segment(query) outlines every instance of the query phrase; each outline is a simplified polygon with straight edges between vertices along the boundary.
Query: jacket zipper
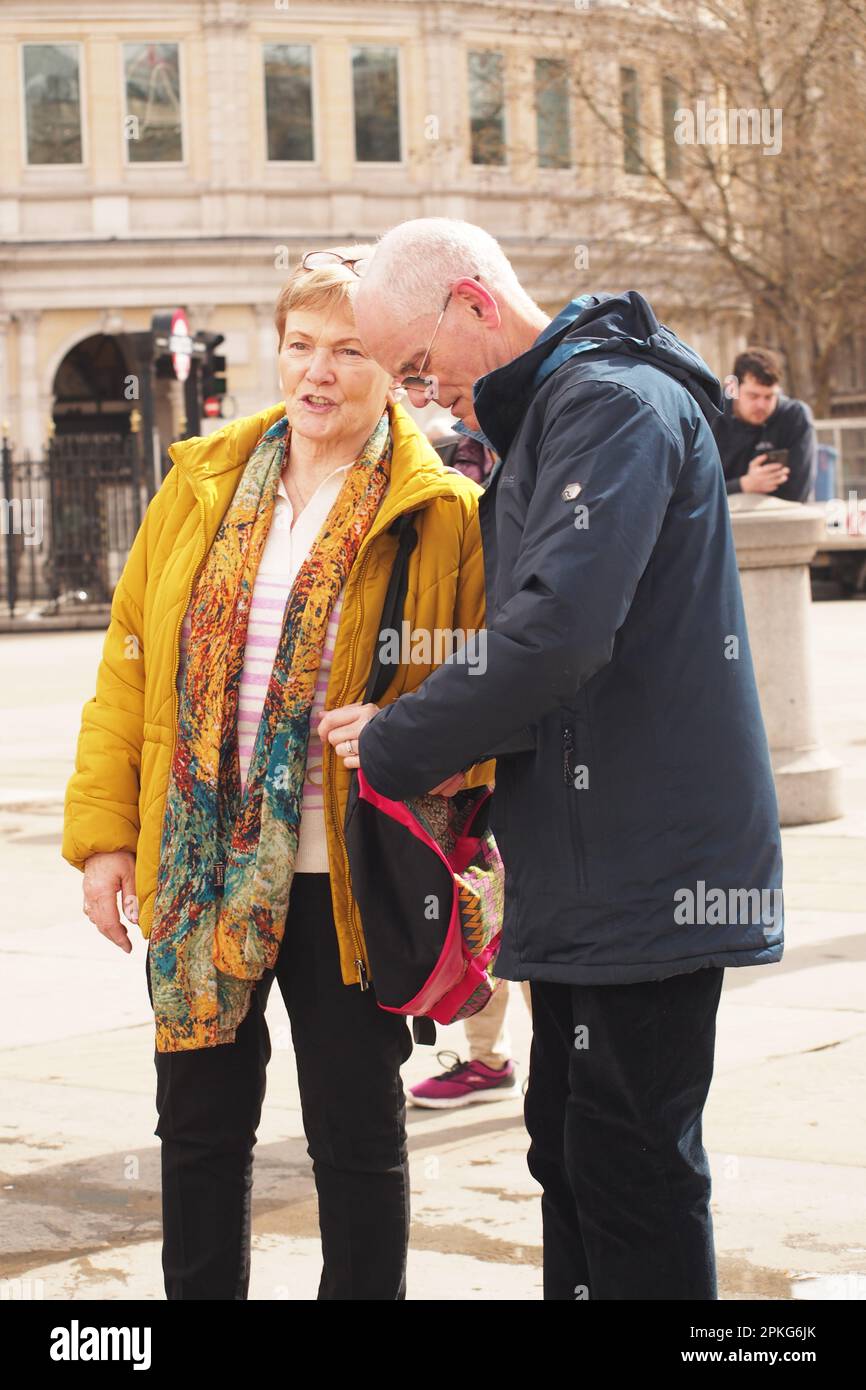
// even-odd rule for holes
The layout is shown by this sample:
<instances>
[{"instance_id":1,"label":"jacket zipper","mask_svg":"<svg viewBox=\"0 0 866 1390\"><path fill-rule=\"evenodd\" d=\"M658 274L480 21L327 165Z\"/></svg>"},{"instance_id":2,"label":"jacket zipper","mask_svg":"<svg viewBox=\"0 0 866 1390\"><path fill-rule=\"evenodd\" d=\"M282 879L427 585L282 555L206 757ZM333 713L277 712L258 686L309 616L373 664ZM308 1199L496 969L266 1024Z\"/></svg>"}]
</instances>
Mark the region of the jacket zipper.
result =
<instances>
[{"instance_id":1,"label":"jacket zipper","mask_svg":"<svg viewBox=\"0 0 866 1390\"><path fill-rule=\"evenodd\" d=\"M193 573L181 609L174 640L173 697L174 717L172 731L172 749L169 767L171 773L177 745L177 728L179 713L179 697L177 685L180 651L180 634L194 586L203 567L206 556L206 545L202 545L197 556ZM198 503L203 536L205 531L204 505L199 497ZM222 884L223 865L217 864L215 871L216 884Z\"/></svg>"},{"instance_id":2,"label":"jacket zipper","mask_svg":"<svg viewBox=\"0 0 866 1390\"><path fill-rule=\"evenodd\" d=\"M563 730L563 776L565 784L573 788L574 770L571 761L574 748L574 736L572 726L566 725Z\"/></svg>"},{"instance_id":3,"label":"jacket zipper","mask_svg":"<svg viewBox=\"0 0 866 1390\"><path fill-rule=\"evenodd\" d=\"M337 703L337 709L344 704L353 671L358 642L363 625L363 584L370 553L369 545L359 567L356 583L358 594L358 617L353 632L346 678ZM350 932L355 953L354 962L361 990L365 992L368 987L368 973L356 921L355 902L348 872L345 876ZM332 824L343 853L342 861L344 867L349 862L344 833L337 810L337 801L333 775L328 776L328 801ZM328 744L328 756L332 773L335 755L333 746Z\"/></svg>"},{"instance_id":4,"label":"jacket zipper","mask_svg":"<svg viewBox=\"0 0 866 1390\"><path fill-rule=\"evenodd\" d=\"M579 794L574 784L575 772L573 757L575 747L574 730L569 723L563 727L562 739L563 755L563 780L569 790L571 796ZM584 847L580 824L574 805L569 798L569 810L575 812L569 816L576 835L577 862L576 862L579 889L586 889L586 872Z\"/></svg>"}]
</instances>

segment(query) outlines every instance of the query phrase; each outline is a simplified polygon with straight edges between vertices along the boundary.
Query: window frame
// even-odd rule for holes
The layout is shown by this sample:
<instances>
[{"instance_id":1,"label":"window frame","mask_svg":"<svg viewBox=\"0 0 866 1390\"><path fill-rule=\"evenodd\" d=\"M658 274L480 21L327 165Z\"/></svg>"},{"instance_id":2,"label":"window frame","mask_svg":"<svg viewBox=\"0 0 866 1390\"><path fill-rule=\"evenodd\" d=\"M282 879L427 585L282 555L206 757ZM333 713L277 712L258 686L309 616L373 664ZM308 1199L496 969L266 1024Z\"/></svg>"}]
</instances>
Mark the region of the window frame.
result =
<instances>
[{"instance_id":1,"label":"window frame","mask_svg":"<svg viewBox=\"0 0 866 1390\"><path fill-rule=\"evenodd\" d=\"M121 142L124 171L141 169L148 171L165 169L174 170L186 168L188 163L188 139L185 92L187 87L186 80L184 47L183 40L165 40L152 37L140 38L125 36L119 40L120 68L120 79L123 109L121 125ZM150 160L132 161L129 157L129 141L123 133L123 127L130 114L127 102L125 48L130 44L164 43L172 44L178 49L178 63L181 151L181 160Z\"/></svg>"},{"instance_id":2,"label":"window frame","mask_svg":"<svg viewBox=\"0 0 866 1390\"><path fill-rule=\"evenodd\" d=\"M21 149L22 166L25 170L82 171L89 166L89 146L86 97L87 86L84 43L79 39L57 40L42 38L38 39L23 39L18 42L19 58ZM58 47L73 48L77 50L79 115L79 127L81 151L81 160L77 162L31 162L28 156L29 138L27 111L26 77L24 50L29 47Z\"/></svg>"},{"instance_id":3,"label":"window frame","mask_svg":"<svg viewBox=\"0 0 866 1390\"><path fill-rule=\"evenodd\" d=\"M287 168L308 170L319 167L321 154L319 135L319 93L318 46L313 39L287 42L282 39L262 39L260 44L261 68L261 117L265 168L269 170ZM307 47L310 53L310 100L313 155L311 159L273 159L269 153L267 99L267 81L265 67L265 47Z\"/></svg>"},{"instance_id":4,"label":"window frame","mask_svg":"<svg viewBox=\"0 0 866 1390\"><path fill-rule=\"evenodd\" d=\"M533 90L535 117L535 150L537 171L544 177L575 171L575 124L573 118L571 85L569 81L569 72L568 57L553 57L546 55L533 55ZM567 162L563 164L542 164L539 136L539 122L537 69L540 62L558 64L563 70L567 143Z\"/></svg>"},{"instance_id":5,"label":"window frame","mask_svg":"<svg viewBox=\"0 0 866 1390\"><path fill-rule=\"evenodd\" d=\"M466 80L468 152L468 164L471 169L476 170L511 172L511 162L509 158L510 118L508 107L508 49L506 44L500 48L490 47L486 48L470 47L465 48L466 60L465 72ZM470 56L474 54L495 53L501 58L502 98L501 106L502 118L502 148L504 157L502 163L491 163L477 162L473 159L472 106Z\"/></svg>"},{"instance_id":6,"label":"window frame","mask_svg":"<svg viewBox=\"0 0 866 1390\"><path fill-rule=\"evenodd\" d=\"M368 40L355 41L350 39L347 45L349 74L351 121L352 165L355 170L360 168L382 170L406 169L406 123L404 119L405 103L403 45L399 43L372 42ZM357 49L389 49L397 54L397 110L399 158L395 160L358 160L354 70L353 55Z\"/></svg>"},{"instance_id":7,"label":"window frame","mask_svg":"<svg viewBox=\"0 0 866 1390\"><path fill-rule=\"evenodd\" d=\"M669 182L675 182L683 178L684 160L681 146L675 142L673 127L668 131L666 125L667 103L666 93L672 85L675 95L674 111L681 106L682 91L679 79L671 73L661 72L659 85L661 112L662 144L662 153L665 179ZM669 150L675 154L673 171L669 169Z\"/></svg>"},{"instance_id":8,"label":"window frame","mask_svg":"<svg viewBox=\"0 0 866 1390\"><path fill-rule=\"evenodd\" d=\"M645 177L647 172L644 167L645 158L642 144L640 123L641 107L641 90L640 73L637 68L625 63L619 63L618 70L620 119L621 123L620 143L622 162L621 173L630 178ZM636 152L639 167L635 169L628 168L628 155L630 147L625 124L625 84L623 79L625 73L633 74L634 81L636 138L633 147Z\"/></svg>"}]
</instances>

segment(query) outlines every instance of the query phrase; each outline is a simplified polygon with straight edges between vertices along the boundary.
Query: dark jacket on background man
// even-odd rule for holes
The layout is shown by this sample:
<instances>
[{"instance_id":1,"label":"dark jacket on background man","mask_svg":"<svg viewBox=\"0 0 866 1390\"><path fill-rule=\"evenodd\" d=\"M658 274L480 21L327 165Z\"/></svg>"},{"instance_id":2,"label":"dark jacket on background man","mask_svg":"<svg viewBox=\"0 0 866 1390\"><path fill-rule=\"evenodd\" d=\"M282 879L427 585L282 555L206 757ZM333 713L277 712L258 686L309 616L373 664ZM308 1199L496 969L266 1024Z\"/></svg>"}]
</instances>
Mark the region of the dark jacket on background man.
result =
<instances>
[{"instance_id":1,"label":"dark jacket on background man","mask_svg":"<svg viewBox=\"0 0 866 1390\"><path fill-rule=\"evenodd\" d=\"M714 422L713 431L720 454L728 494L741 492L740 478L747 472L750 461L765 450L757 446L763 441L771 442L773 448L789 450L787 463L790 470L788 480L770 495L780 499L804 503L813 500L817 457L816 437L811 410L806 403L781 394L776 408L763 424L754 425L740 419L733 413L733 400L725 398L723 414Z\"/></svg>"},{"instance_id":2,"label":"dark jacket on background man","mask_svg":"<svg viewBox=\"0 0 866 1390\"><path fill-rule=\"evenodd\" d=\"M506 978L605 984L656 980L708 966L746 966L778 961L782 956L781 853L776 796L750 651L722 470L710 427L721 398L719 383L696 353L661 325L640 293L573 300L525 353L475 383L475 409L481 430L501 457L479 502L487 589L486 670L452 658L414 692L385 708L361 731L360 766L376 790L395 800L421 793L484 756L498 755L491 822L506 864L506 913L497 973ZM765 913L754 911L763 889Z\"/></svg>"}]
</instances>

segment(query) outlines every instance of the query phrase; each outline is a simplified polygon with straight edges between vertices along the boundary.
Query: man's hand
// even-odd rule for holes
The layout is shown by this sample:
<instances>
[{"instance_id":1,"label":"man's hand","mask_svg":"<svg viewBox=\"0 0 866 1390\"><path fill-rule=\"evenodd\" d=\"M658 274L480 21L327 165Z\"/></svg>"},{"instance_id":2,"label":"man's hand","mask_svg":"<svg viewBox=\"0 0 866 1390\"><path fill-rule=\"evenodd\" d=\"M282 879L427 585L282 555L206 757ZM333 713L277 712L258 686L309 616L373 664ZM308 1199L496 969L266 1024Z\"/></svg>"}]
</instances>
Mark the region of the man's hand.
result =
<instances>
[{"instance_id":1,"label":"man's hand","mask_svg":"<svg viewBox=\"0 0 866 1390\"><path fill-rule=\"evenodd\" d=\"M741 477L741 490L745 493L767 494L776 491L787 479L790 471L786 464L774 463L766 463L767 453L756 456L751 460L746 474Z\"/></svg>"},{"instance_id":2,"label":"man's hand","mask_svg":"<svg viewBox=\"0 0 866 1390\"><path fill-rule=\"evenodd\" d=\"M375 704L354 704L324 713L317 731L323 742L327 739L348 768L359 768L358 742L362 729L380 710ZM431 789L430 794L451 797L465 785L465 775L460 771Z\"/></svg>"},{"instance_id":3,"label":"man's hand","mask_svg":"<svg viewBox=\"0 0 866 1390\"><path fill-rule=\"evenodd\" d=\"M365 725L379 713L379 706L372 704L354 704L326 712L319 724L317 732L323 743L327 739L348 768L359 768L358 741L361 732Z\"/></svg>"},{"instance_id":4,"label":"man's hand","mask_svg":"<svg viewBox=\"0 0 866 1390\"><path fill-rule=\"evenodd\" d=\"M117 893L121 890L125 914L133 923L138 921L138 903L135 894L135 856L127 851L91 854L85 861L83 891L83 910L103 935L127 953L133 951L126 928L120 920L117 905Z\"/></svg>"}]
</instances>

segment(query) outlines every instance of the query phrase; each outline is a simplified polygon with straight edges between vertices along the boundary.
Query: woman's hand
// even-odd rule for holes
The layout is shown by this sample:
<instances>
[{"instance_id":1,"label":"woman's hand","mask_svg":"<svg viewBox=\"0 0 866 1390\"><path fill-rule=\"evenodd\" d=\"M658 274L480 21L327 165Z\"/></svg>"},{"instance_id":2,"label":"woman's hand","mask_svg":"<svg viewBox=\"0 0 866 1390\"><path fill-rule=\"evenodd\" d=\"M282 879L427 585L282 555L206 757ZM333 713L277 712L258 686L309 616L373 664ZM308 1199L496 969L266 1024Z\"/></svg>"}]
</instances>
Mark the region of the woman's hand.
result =
<instances>
[{"instance_id":1,"label":"woman's hand","mask_svg":"<svg viewBox=\"0 0 866 1390\"><path fill-rule=\"evenodd\" d=\"M379 713L379 706L371 704L354 704L326 712L319 724L317 732L323 742L327 739L344 762L346 768L359 768L358 743L361 731L369 721Z\"/></svg>"},{"instance_id":2,"label":"woman's hand","mask_svg":"<svg viewBox=\"0 0 866 1390\"><path fill-rule=\"evenodd\" d=\"M92 854L85 862L83 892L83 910L103 935L127 953L133 951L126 928L120 920L117 905L117 892L121 891L125 915L135 923L138 918L138 903L135 893L135 855L125 851Z\"/></svg>"}]
</instances>

